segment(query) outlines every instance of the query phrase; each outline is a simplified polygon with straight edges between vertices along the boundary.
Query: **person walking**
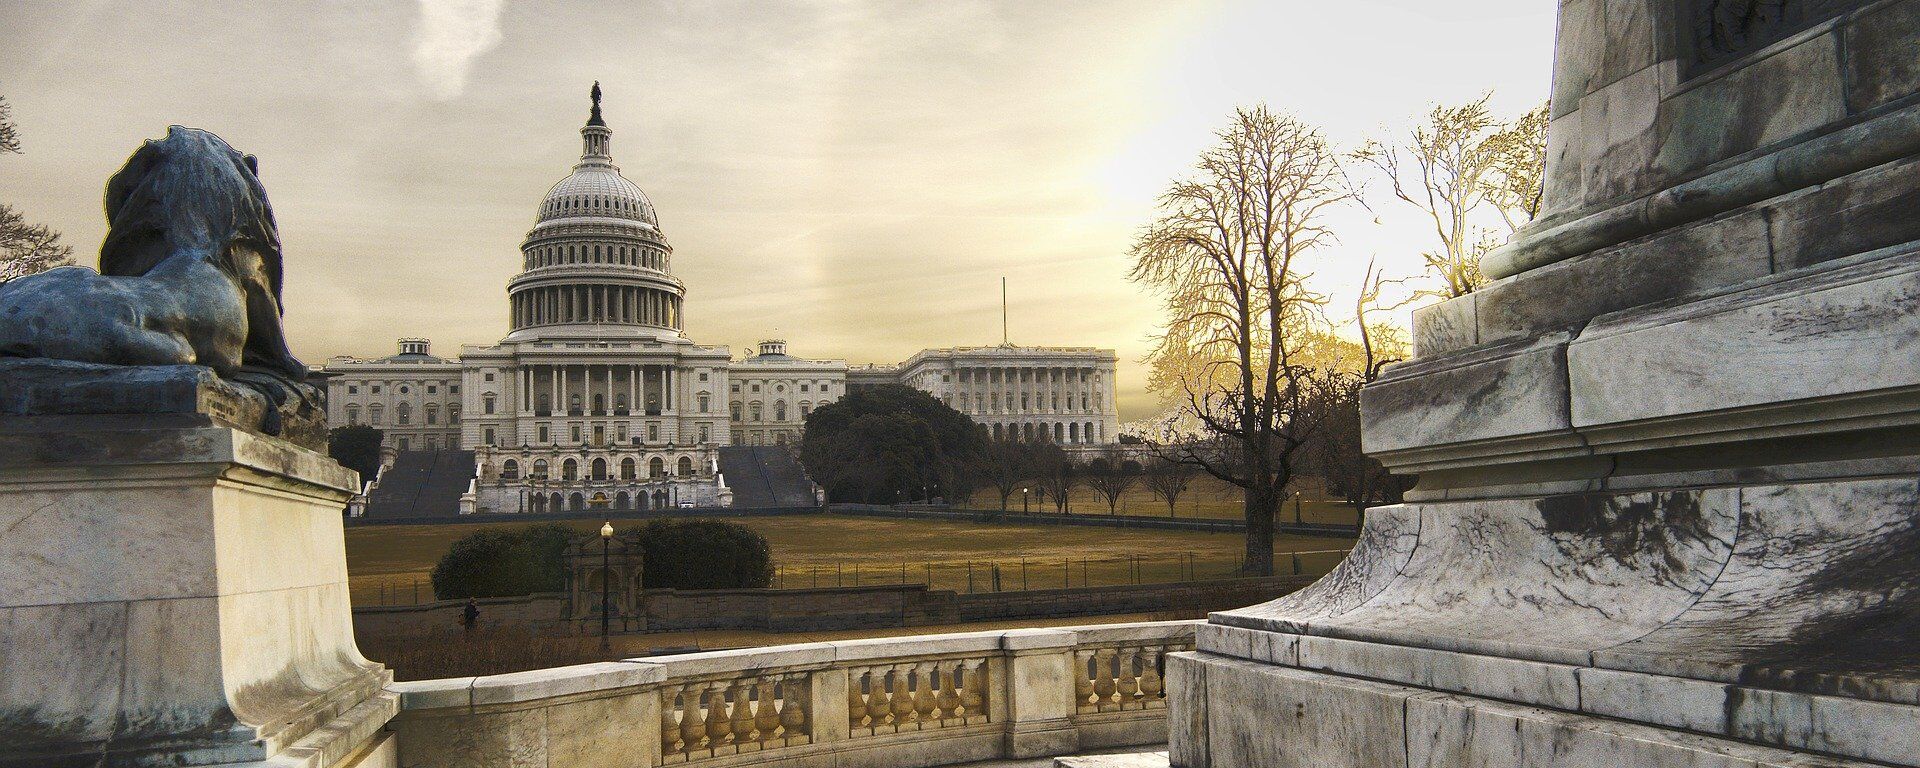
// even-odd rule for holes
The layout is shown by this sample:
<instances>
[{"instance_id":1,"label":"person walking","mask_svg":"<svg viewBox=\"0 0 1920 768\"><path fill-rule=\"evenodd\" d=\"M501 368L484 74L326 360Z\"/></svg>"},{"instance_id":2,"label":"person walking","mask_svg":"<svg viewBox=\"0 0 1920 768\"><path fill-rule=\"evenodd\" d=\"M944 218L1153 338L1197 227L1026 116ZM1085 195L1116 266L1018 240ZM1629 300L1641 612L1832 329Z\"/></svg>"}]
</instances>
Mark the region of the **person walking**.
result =
<instances>
[{"instance_id":1,"label":"person walking","mask_svg":"<svg viewBox=\"0 0 1920 768\"><path fill-rule=\"evenodd\" d=\"M464 608L462 615L461 623L466 632L471 633L476 627L480 612L475 599L469 598Z\"/></svg>"}]
</instances>

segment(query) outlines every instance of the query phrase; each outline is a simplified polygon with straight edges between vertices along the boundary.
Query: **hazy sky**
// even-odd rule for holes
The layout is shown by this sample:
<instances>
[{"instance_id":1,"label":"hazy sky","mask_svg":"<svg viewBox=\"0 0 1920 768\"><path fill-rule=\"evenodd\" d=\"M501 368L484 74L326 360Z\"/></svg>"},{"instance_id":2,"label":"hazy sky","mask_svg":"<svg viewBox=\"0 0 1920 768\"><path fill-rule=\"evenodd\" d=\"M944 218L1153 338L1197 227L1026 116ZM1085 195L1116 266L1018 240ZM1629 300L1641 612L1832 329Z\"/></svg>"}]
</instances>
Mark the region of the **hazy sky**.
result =
<instances>
[{"instance_id":1,"label":"hazy sky","mask_svg":"<svg viewBox=\"0 0 1920 768\"><path fill-rule=\"evenodd\" d=\"M442 355L506 332L505 288L540 197L577 159L590 82L601 80L617 164L653 198L687 290L687 334L698 342L746 346L779 335L803 356L893 363L924 347L999 343L999 277L1010 277L1013 342L1117 348L1124 420L1155 411L1140 363L1160 314L1151 296L1125 280L1128 244L1170 178L1183 173L1235 106L1263 102L1320 125L1342 147L1400 130L1434 101L1461 101L1492 89L1501 114L1518 113L1547 95L1554 4L1543 0L1268 0L1264 2L607 2L75 2L5 0L0 12L0 91L13 103L26 154L0 158L0 199L65 232L83 263L93 265L105 226L99 203L105 180L137 145L175 123L210 129L259 159L286 246L288 327L296 353L312 364L334 354L387 355L397 335L427 335ZM1373 194L1373 207L1340 213L1341 248L1322 255L1315 271L1327 291L1349 290L1369 256L1399 273L1415 273L1427 233L1414 212Z\"/></svg>"}]
</instances>

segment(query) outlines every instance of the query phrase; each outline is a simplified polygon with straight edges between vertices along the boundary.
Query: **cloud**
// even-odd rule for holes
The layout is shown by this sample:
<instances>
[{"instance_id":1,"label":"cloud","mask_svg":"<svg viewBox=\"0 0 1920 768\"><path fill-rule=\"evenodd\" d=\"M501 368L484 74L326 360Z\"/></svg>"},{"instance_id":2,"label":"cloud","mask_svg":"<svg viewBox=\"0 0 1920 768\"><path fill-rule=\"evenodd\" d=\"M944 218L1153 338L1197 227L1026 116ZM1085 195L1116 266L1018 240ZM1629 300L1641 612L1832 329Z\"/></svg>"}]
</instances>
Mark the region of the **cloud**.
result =
<instances>
[{"instance_id":1,"label":"cloud","mask_svg":"<svg viewBox=\"0 0 1920 768\"><path fill-rule=\"evenodd\" d=\"M475 59L497 45L502 39L500 24L505 0L419 0L420 16L413 43L412 59L423 82L437 99L444 101L456 98L464 91L468 74Z\"/></svg>"}]
</instances>

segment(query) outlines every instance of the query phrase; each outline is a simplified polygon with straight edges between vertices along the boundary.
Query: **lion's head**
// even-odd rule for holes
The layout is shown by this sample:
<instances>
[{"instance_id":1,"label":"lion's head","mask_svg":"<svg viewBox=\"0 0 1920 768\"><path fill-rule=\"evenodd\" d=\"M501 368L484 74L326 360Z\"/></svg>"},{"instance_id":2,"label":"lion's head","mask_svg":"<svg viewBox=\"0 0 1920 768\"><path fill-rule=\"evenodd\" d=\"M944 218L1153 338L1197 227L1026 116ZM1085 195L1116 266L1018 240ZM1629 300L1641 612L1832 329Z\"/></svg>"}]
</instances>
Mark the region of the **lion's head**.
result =
<instances>
[{"instance_id":1,"label":"lion's head","mask_svg":"<svg viewBox=\"0 0 1920 768\"><path fill-rule=\"evenodd\" d=\"M304 367L287 351L280 325L283 261L277 227L254 157L241 153L211 132L173 125L164 139L146 141L108 182L104 201L110 228L101 249L100 274L112 276L142 276L162 262L185 253L202 254L235 280L247 295L248 329L244 364L295 378L305 375Z\"/></svg>"}]
</instances>

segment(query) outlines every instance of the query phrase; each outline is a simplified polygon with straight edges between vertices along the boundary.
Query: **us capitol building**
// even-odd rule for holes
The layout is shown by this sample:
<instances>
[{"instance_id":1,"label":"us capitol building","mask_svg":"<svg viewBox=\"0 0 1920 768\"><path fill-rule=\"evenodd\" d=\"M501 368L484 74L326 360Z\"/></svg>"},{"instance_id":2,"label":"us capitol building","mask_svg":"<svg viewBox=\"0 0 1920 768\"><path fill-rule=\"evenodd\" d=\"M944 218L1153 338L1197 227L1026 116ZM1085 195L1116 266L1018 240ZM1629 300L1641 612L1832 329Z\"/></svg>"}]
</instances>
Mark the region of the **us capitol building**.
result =
<instances>
[{"instance_id":1,"label":"us capitol building","mask_svg":"<svg viewBox=\"0 0 1920 768\"><path fill-rule=\"evenodd\" d=\"M970 347L924 350L897 366L850 367L842 360L812 360L788 355L785 341L763 341L756 354L735 361L728 347L696 344L682 335L686 286L672 274L673 253L649 198L614 165L596 83L580 161L542 198L534 226L522 244L522 271L508 282L511 332L492 346L463 345L458 359L435 357L426 338L402 338L396 355L374 359L334 357L324 366L332 426L365 424L383 430L387 447L399 451L472 451L475 472L461 512L537 512L592 508L641 509L730 504L721 446L776 445L796 441L810 412L858 387L893 381L920 388L973 418L995 438L1093 445L1114 440L1119 425L1113 399L1116 357L1112 350L1068 347Z\"/></svg>"}]
</instances>

